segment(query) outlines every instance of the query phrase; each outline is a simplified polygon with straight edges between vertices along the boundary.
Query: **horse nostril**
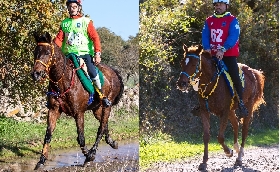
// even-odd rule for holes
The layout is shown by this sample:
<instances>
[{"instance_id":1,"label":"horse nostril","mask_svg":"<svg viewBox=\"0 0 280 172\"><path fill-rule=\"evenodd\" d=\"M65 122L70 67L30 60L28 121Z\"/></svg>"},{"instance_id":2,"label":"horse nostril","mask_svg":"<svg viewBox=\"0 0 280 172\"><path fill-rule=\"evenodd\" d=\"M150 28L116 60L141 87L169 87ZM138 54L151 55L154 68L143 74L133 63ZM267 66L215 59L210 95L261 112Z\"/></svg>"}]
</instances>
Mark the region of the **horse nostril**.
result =
<instances>
[{"instance_id":1,"label":"horse nostril","mask_svg":"<svg viewBox=\"0 0 280 172\"><path fill-rule=\"evenodd\" d=\"M186 82L182 82L181 85L182 87L186 87L187 85L187 83Z\"/></svg>"},{"instance_id":2,"label":"horse nostril","mask_svg":"<svg viewBox=\"0 0 280 172\"><path fill-rule=\"evenodd\" d=\"M41 71L40 74L42 78L45 78L46 77L46 73L43 71Z\"/></svg>"}]
</instances>

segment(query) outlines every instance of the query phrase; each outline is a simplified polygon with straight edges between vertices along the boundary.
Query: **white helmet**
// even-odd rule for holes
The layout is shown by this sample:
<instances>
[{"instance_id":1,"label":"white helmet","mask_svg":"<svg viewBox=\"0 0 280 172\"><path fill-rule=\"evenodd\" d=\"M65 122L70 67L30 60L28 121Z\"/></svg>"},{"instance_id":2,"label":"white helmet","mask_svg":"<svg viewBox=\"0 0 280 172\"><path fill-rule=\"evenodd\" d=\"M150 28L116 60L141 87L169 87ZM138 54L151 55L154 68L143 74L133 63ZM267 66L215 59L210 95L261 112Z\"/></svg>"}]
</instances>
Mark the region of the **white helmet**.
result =
<instances>
[{"instance_id":1,"label":"white helmet","mask_svg":"<svg viewBox=\"0 0 280 172\"><path fill-rule=\"evenodd\" d=\"M213 4L218 3L224 3L228 5L229 5L229 0L213 0Z\"/></svg>"}]
</instances>

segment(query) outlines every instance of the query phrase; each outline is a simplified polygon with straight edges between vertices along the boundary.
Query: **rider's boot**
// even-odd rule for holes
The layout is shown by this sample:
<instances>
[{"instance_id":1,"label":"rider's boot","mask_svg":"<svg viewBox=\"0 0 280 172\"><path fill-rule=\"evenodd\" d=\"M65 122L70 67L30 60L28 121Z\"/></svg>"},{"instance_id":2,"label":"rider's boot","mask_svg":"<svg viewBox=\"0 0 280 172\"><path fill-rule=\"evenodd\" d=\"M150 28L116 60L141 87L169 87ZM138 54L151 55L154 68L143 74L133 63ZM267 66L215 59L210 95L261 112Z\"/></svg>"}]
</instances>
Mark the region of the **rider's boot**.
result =
<instances>
[{"instance_id":1,"label":"rider's boot","mask_svg":"<svg viewBox=\"0 0 280 172\"><path fill-rule=\"evenodd\" d=\"M239 116L237 117L242 118L249 116L248 115L248 111L244 104L242 96L243 92L243 90L241 80L240 78L237 79L239 80L235 79L238 81L234 81L234 83L236 90L239 102L238 107L239 105ZM239 75L237 76L239 77Z\"/></svg>"},{"instance_id":2,"label":"rider's boot","mask_svg":"<svg viewBox=\"0 0 280 172\"><path fill-rule=\"evenodd\" d=\"M97 75L93 80L93 85L94 83L97 92L98 92L100 99L101 99L104 106L107 107L111 105L111 103L108 98L104 95L101 85L100 78L99 80L99 75Z\"/></svg>"},{"instance_id":3,"label":"rider's boot","mask_svg":"<svg viewBox=\"0 0 280 172\"><path fill-rule=\"evenodd\" d=\"M248 111L244 104L242 99L240 99L239 102L239 118L246 117L248 116Z\"/></svg>"}]
</instances>

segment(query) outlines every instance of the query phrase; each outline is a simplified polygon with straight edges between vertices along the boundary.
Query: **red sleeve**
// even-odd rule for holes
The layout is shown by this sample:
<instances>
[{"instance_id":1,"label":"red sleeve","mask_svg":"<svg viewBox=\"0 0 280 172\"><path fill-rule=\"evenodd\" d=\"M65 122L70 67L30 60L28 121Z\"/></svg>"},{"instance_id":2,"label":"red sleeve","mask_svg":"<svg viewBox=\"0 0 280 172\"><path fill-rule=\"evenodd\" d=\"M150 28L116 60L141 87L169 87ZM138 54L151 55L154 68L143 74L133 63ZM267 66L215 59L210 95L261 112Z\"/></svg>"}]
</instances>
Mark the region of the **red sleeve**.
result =
<instances>
[{"instance_id":1,"label":"red sleeve","mask_svg":"<svg viewBox=\"0 0 280 172\"><path fill-rule=\"evenodd\" d=\"M56 36L53 41L56 43L54 44L56 44L60 47L62 47L62 45L64 37L64 31L63 33L61 26L58 33Z\"/></svg>"},{"instance_id":2,"label":"red sleeve","mask_svg":"<svg viewBox=\"0 0 280 172\"><path fill-rule=\"evenodd\" d=\"M94 26L92 21L90 21L90 23L88 25L88 34L91 40L93 41L94 45L94 51L97 52L101 52L101 45L99 36Z\"/></svg>"}]
</instances>

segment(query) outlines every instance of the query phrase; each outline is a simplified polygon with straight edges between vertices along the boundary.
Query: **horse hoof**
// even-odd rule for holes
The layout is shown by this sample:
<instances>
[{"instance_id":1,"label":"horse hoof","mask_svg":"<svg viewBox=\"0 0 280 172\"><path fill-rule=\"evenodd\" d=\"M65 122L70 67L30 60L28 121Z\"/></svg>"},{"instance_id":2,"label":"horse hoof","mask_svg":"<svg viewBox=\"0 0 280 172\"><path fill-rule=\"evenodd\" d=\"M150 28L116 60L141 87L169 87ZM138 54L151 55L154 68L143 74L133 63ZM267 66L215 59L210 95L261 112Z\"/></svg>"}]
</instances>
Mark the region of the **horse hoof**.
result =
<instances>
[{"instance_id":1,"label":"horse hoof","mask_svg":"<svg viewBox=\"0 0 280 172\"><path fill-rule=\"evenodd\" d=\"M198 170L206 170L207 166L207 164L205 163L201 163L199 166Z\"/></svg>"},{"instance_id":2,"label":"horse hoof","mask_svg":"<svg viewBox=\"0 0 280 172\"><path fill-rule=\"evenodd\" d=\"M114 141L112 146L110 146L114 149L118 149L118 143L115 141Z\"/></svg>"},{"instance_id":3,"label":"horse hoof","mask_svg":"<svg viewBox=\"0 0 280 172\"><path fill-rule=\"evenodd\" d=\"M37 170L43 167L44 165L45 164L37 163L36 168L35 166L34 170Z\"/></svg>"},{"instance_id":4,"label":"horse hoof","mask_svg":"<svg viewBox=\"0 0 280 172\"><path fill-rule=\"evenodd\" d=\"M91 161L94 161L95 157L96 156L87 156L84 162L83 167L85 167L89 165Z\"/></svg>"},{"instance_id":5,"label":"horse hoof","mask_svg":"<svg viewBox=\"0 0 280 172\"><path fill-rule=\"evenodd\" d=\"M233 150L230 149L230 153L226 153L227 158L228 157L232 157L233 155Z\"/></svg>"},{"instance_id":6,"label":"horse hoof","mask_svg":"<svg viewBox=\"0 0 280 172\"><path fill-rule=\"evenodd\" d=\"M236 158L235 166L242 166L242 161L237 159Z\"/></svg>"}]
</instances>

